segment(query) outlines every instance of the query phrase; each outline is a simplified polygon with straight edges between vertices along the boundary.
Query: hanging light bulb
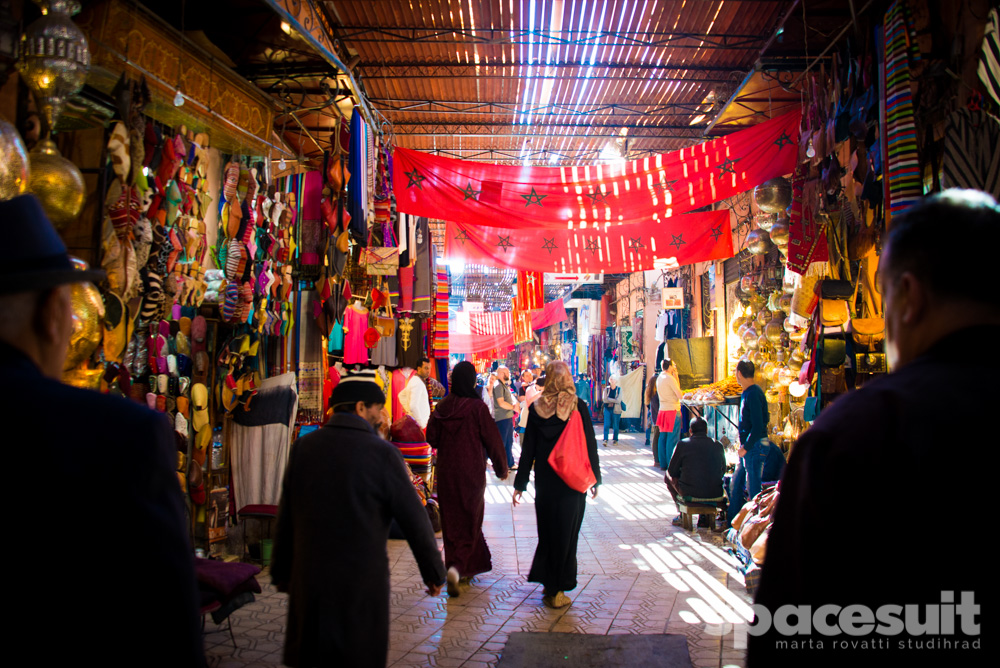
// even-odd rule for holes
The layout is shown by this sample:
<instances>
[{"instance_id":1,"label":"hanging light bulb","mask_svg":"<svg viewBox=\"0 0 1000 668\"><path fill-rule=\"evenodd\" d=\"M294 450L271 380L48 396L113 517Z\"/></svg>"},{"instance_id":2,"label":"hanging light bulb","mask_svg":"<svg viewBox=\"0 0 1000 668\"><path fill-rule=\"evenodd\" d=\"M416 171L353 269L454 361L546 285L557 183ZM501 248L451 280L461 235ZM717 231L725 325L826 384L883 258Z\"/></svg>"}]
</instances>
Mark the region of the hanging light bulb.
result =
<instances>
[{"instance_id":1,"label":"hanging light bulb","mask_svg":"<svg viewBox=\"0 0 1000 668\"><path fill-rule=\"evenodd\" d=\"M806 151L806 155L811 158L816 156L816 151L811 137L808 142L807 150Z\"/></svg>"},{"instance_id":2,"label":"hanging light bulb","mask_svg":"<svg viewBox=\"0 0 1000 668\"><path fill-rule=\"evenodd\" d=\"M178 88L173 99L173 106L178 107L183 106L184 102L184 98L182 93L180 89Z\"/></svg>"},{"instance_id":3,"label":"hanging light bulb","mask_svg":"<svg viewBox=\"0 0 1000 668\"><path fill-rule=\"evenodd\" d=\"M287 166L287 164L283 156L282 156L278 164L280 170L285 170Z\"/></svg>"}]
</instances>

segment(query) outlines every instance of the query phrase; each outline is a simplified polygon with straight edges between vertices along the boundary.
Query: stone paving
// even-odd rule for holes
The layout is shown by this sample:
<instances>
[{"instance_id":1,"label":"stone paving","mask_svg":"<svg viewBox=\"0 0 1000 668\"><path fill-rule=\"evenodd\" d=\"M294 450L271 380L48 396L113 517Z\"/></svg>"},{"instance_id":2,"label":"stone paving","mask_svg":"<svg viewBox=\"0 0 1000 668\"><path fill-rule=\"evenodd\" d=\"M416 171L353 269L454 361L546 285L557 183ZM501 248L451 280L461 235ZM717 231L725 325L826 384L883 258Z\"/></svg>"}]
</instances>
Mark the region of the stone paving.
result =
<instances>
[{"instance_id":1,"label":"stone paving","mask_svg":"<svg viewBox=\"0 0 1000 668\"><path fill-rule=\"evenodd\" d=\"M458 598L426 596L413 556L404 541L389 541L392 590L389 666L459 666L477 668L496 665L509 632L518 631L612 634L674 633L687 635L692 662L697 668L743 666L746 656L731 627L750 618L750 602L735 560L726 552L721 535L702 528L690 533L670 524L677 511L641 434L622 434L619 445L600 449L603 484L596 500L589 499L579 545L579 588L569 593L573 605L559 611L543 607L541 585L525 582L537 540L530 486L523 505L513 508L510 502L513 476L500 483L490 473L484 531L493 555L493 572L476 577ZM206 623L206 649L211 667L226 668L281 665L287 597L274 591L265 572L259 578L264 591L255 602L233 613L232 622L237 644L235 651L225 628Z\"/></svg>"}]
</instances>

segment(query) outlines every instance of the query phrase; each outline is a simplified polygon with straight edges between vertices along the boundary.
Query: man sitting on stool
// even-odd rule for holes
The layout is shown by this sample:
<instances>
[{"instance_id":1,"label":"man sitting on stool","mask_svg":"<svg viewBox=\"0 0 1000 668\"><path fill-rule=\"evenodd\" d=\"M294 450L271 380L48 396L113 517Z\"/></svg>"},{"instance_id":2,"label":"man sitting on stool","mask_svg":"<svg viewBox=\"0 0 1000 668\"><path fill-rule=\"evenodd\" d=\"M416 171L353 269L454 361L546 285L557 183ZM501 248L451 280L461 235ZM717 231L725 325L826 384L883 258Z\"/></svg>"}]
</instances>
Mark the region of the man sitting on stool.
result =
<instances>
[{"instance_id":1,"label":"man sitting on stool","mask_svg":"<svg viewBox=\"0 0 1000 668\"><path fill-rule=\"evenodd\" d=\"M723 478L727 465L723 446L717 441L707 436L707 421L697 416L689 422L690 436L679 442L670 460L664 479L675 502L702 499L701 504L710 505L717 502L707 500L717 499L723 496ZM711 527L709 517L699 516L698 527ZM679 516L671 522L676 526L681 526L681 517Z\"/></svg>"}]
</instances>

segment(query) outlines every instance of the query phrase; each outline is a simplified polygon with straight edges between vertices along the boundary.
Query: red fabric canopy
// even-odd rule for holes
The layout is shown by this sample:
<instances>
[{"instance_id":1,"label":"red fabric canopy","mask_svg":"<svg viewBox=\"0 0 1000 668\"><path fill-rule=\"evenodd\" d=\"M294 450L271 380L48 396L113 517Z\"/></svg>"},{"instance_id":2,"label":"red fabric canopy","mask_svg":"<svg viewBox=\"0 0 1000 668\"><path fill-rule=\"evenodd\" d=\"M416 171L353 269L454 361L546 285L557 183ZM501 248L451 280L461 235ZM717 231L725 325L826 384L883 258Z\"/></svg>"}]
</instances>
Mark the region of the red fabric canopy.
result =
<instances>
[{"instance_id":1,"label":"red fabric canopy","mask_svg":"<svg viewBox=\"0 0 1000 668\"><path fill-rule=\"evenodd\" d=\"M620 224L645 224L694 210L743 192L771 178L792 172L795 165L800 111L794 111L750 128L685 149L636 160L584 166L552 167L529 167L488 164L447 158L402 148L395 149L393 160L393 183L399 211L464 224L514 229L589 225L596 222Z\"/></svg>"},{"instance_id":2,"label":"red fabric canopy","mask_svg":"<svg viewBox=\"0 0 1000 668\"><path fill-rule=\"evenodd\" d=\"M686 214L640 225L600 226L596 228L576 229L521 230L448 222L446 233L446 256L452 259L464 258L465 262L507 266L514 269L550 272L609 273L625 273L692 263L727 258L734 254L730 224L730 214L728 210Z\"/></svg>"},{"instance_id":3,"label":"red fabric canopy","mask_svg":"<svg viewBox=\"0 0 1000 668\"><path fill-rule=\"evenodd\" d=\"M514 345L513 324L513 316L511 311L503 312L469 313L470 333L460 333L449 329L449 347L451 353L477 353L494 349L506 350ZM563 300L560 299L549 303L531 314L531 329L536 330L561 322L567 318Z\"/></svg>"}]
</instances>

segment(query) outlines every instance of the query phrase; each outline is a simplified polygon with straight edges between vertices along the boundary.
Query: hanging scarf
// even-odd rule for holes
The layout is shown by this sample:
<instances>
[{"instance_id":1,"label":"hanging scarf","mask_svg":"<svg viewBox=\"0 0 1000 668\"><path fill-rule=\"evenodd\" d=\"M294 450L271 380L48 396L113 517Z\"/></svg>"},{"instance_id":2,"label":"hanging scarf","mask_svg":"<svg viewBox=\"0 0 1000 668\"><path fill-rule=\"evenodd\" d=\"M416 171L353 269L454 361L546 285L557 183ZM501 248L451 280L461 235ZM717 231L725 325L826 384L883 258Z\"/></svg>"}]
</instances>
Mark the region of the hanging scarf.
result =
<instances>
[{"instance_id":1,"label":"hanging scarf","mask_svg":"<svg viewBox=\"0 0 1000 668\"><path fill-rule=\"evenodd\" d=\"M540 417L546 420L556 414L560 420L566 421L577 407L577 399L575 387L570 369L566 363L561 361L554 361L547 365L545 375L545 384L543 392L532 404Z\"/></svg>"}]
</instances>

